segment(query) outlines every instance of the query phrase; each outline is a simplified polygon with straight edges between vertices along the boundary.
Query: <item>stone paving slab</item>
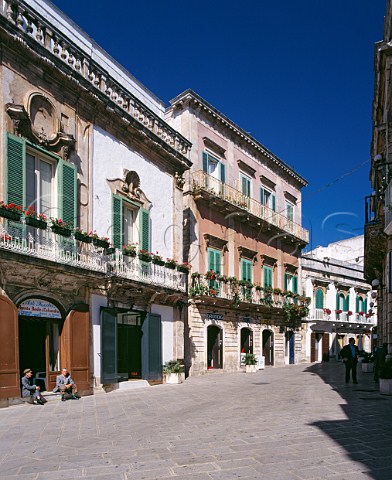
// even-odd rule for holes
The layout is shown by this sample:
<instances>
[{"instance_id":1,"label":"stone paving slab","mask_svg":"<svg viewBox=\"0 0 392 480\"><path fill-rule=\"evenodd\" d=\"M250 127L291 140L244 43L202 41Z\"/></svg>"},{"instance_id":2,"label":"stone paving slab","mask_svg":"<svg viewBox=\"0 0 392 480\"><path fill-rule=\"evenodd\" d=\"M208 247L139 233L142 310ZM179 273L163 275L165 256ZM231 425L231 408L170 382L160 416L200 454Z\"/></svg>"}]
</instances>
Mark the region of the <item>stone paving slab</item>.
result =
<instances>
[{"instance_id":1,"label":"stone paving slab","mask_svg":"<svg viewBox=\"0 0 392 480\"><path fill-rule=\"evenodd\" d=\"M392 480L392 397L380 396L371 375L359 372L359 385L344 384L344 366L339 363L330 363L289 366L282 368L268 368L255 374L236 373L193 377L180 385L160 385L149 388L119 391L63 402L54 396L45 406L22 404L0 410L0 480L104 479L109 480L235 480L276 480Z\"/></svg>"}]
</instances>

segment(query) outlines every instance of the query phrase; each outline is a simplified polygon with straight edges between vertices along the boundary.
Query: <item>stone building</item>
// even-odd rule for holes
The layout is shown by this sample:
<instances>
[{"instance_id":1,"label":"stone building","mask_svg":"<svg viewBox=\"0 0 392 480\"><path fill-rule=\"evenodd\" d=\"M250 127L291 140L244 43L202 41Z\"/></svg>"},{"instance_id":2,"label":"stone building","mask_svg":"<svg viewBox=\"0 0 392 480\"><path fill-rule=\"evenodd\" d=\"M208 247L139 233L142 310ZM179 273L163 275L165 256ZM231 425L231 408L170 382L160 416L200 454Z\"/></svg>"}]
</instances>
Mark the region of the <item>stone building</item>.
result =
<instances>
[{"instance_id":1,"label":"stone building","mask_svg":"<svg viewBox=\"0 0 392 480\"><path fill-rule=\"evenodd\" d=\"M0 94L0 201L0 333L3 340L0 355L0 401L5 406L11 398L20 397L20 375L25 367L32 368L43 380L47 389L52 389L61 364L70 370L82 393L87 394L103 384L118 385L121 380L135 379L160 380L162 361L184 357L183 305L186 291L186 274L162 265L166 258L182 259L183 174L190 166L189 155L190 143L164 120L164 105L48 0L0 0L0 47L1 51ZM145 256L134 255L133 247L147 251ZM162 261L156 256L152 262L150 251L159 251Z\"/></svg>"},{"instance_id":2,"label":"stone building","mask_svg":"<svg viewBox=\"0 0 392 480\"><path fill-rule=\"evenodd\" d=\"M172 101L166 115L166 120L192 142L191 159L193 166L185 176L184 203L184 259L192 263L192 278L189 290L188 322L186 326L186 362L191 374L205 373L209 368L235 372L241 368L244 354L252 353L269 365L279 365L302 362L305 358L305 339L299 315L306 311L306 300L299 295L298 282L300 271L298 260L302 249L308 242L308 232L301 225L301 189L308 184L302 177L264 146L193 91L187 90Z\"/></svg>"},{"instance_id":3,"label":"stone building","mask_svg":"<svg viewBox=\"0 0 392 480\"><path fill-rule=\"evenodd\" d=\"M371 149L371 167L370 176L372 188L371 194L365 198L365 276L367 280L377 291L376 301L378 309L377 323L378 341L380 345L387 342L389 355L392 355L392 318L391 314L392 302L392 171L392 127L391 116L392 112L391 101L392 89L390 80L392 59L392 6L391 1L387 0L383 39L375 45L374 80L375 84L372 115L373 127Z\"/></svg>"},{"instance_id":4,"label":"stone building","mask_svg":"<svg viewBox=\"0 0 392 480\"><path fill-rule=\"evenodd\" d=\"M319 247L301 256L303 290L307 297L311 298L308 320L308 327L306 339L306 347L307 357L313 362L337 357L342 347L347 344L349 337L355 337L360 350L372 352L374 329L376 322L376 311L372 297L372 288L364 279L363 267L364 238L363 235L332 243L325 247Z\"/></svg>"}]
</instances>

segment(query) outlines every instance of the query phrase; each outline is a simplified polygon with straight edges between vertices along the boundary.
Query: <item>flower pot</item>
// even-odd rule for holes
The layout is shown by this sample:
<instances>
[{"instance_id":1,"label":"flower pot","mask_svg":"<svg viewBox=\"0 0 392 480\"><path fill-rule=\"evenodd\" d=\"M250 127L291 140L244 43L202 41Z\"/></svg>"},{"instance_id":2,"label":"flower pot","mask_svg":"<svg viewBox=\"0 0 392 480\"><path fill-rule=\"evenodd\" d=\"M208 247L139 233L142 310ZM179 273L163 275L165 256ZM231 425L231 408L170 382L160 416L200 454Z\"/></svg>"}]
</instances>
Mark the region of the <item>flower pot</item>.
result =
<instances>
[{"instance_id":1,"label":"flower pot","mask_svg":"<svg viewBox=\"0 0 392 480\"><path fill-rule=\"evenodd\" d=\"M164 265L166 268L174 270L176 267L176 265L171 263L166 262Z\"/></svg>"},{"instance_id":2,"label":"flower pot","mask_svg":"<svg viewBox=\"0 0 392 480\"><path fill-rule=\"evenodd\" d=\"M87 235L82 234L81 232L75 231L74 234L75 239L76 239L82 242L87 243L91 243L93 238Z\"/></svg>"},{"instance_id":3,"label":"flower pot","mask_svg":"<svg viewBox=\"0 0 392 480\"><path fill-rule=\"evenodd\" d=\"M372 363L362 363L362 372L369 373L373 372L374 370L374 364Z\"/></svg>"},{"instance_id":4,"label":"flower pot","mask_svg":"<svg viewBox=\"0 0 392 480\"><path fill-rule=\"evenodd\" d=\"M152 260L150 256L142 254L139 254L138 256L141 261L147 262L151 262L151 260Z\"/></svg>"},{"instance_id":5,"label":"flower pot","mask_svg":"<svg viewBox=\"0 0 392 480\"><path fill-rule=\"evenodd\" d=\"M189 273L189 269L185 267L177 266L177 271L181 272L182 273L188 274Z\"/></svg>"},{"instance_id":6,"label":"flower pot","mask_svg":"<svg viewBox=\"0 0 392 480\"><path fill-rule=\"evenodd\" d=\"M3 208L0 208L0 216L1 216L10 220L14 221L19 222L21 217L21 213Z\"/></svg>"},{"instance_id":7,"label":"flower pot","mask_svg":"<svg viewBox=\"0 0 392 480\"><path fill-rule=\"evenodd\" d=\"M152 263L156 265L163 266L165 265L165 262L162 260L156 260L152 259Z\"/></svg>"},{"instance_id":8,"label":"flower pot","mask_svg":"<svg viewBox=\"0 0 392 480\"><path fill-rule=\"evenodd\" d=\"M108 255L114 254L116 249L114 248L116 247L111 247L107 248L105 253Z\"/></svg>"},{"instance_id":9,"label":"flower pot","mask_svg":"<svg viewBox=\"0 0 392 480\"><path fill-rule=\"evenodd\" d=\"M47 229L47 222L43 220L38 219L31 217L25 217L25 224L36 228L43 229Z\"/></svg>"},{"instance_id":10,"label":"flower pot","mask_svg":"<svg viewBox=\"0 0 392 480\"><path fill-rule=\"evenodd\" d=\"M384 379L380 378L379 381L380 390L380 394L387 395L392 395L392 379Z\"/></svg>"},{"instance_id":11,"label":"flower pot","mask_svg":"<svg viewBox=\"0 0 392 480\"><path fill-rule=\"evenodd\" d=\"M136 257L136 252L135 250L129 251L123 250L123 256L134 257Z\"/></svg>"},{"instance_id":12,"label":"flower pot","mask_svg":"<svg viewBox=\"0 0 392 480\"><path fill-rule=\"evenodd\" d=\"M92 241L93 245L98 246L96 247L107 248L109 247L109 242L101 239L95 238L93 238Z\"/></svg>"},{"instance_id":13,"label":"flower pot","mask_svg":"<svg viewBox=\"0 0 392 480\"><path fill-rule=\"evenodd\" d=\"M59 225L53 225L52 224L51 229L53 232L53 233L66 237L70 237L72 232L71 229L58 226Z\"/></svg>"},{"instance_id":14,"label":"flower pot","mask_svg":"<svg viewBox=\"0 0 392 480\"><path fill-rule=\"evenodd\" d=\"M245 369L246 373L256 373L257 371L257 365L245 365Z\"/></svg>"},{"instance_id":15,"label":"flower pot","mask_svg":"<svg viewBox=\"0 0 392 480\"><path fill-rule=\"evenodd\" d=\"M165 374L165 383L170 384L178 384L182 383L183 379L182 378L183 374L179 373L172 373L168 374Z\"/></svg>"}]
</instances>

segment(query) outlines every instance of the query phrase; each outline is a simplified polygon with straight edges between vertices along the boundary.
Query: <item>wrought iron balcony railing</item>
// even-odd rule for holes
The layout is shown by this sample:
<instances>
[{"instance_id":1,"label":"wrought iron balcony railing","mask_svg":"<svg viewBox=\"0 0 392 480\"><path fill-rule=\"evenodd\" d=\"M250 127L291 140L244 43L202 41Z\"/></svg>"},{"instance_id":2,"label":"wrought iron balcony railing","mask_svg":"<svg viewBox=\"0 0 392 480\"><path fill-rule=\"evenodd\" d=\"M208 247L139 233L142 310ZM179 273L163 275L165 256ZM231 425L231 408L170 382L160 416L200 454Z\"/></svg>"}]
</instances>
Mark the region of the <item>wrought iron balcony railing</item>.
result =
<instances>
[{"instance_id":1,"label":"wrought iron balcony railing","mask_svg":"<svg viewBox=\"0 0 392 480\"><path fill-rule=\"evenodd\" d=\"M334 311L328 314L324 309L319 309L315 308L310 311L309 320L313 321L317 320L321 321L338 322L342 322L346 324L353 323L359 323L364 324L371 325L375 323L372 317L366 317L366 314L360 314L358 313L350 315L346 312L342 312L338 314Z\"/></svg>"},{"instance_id":2,"label":"wrought iron balcony railing","mask_svg":"<svg viewBox=\"0 0 392 480\"><path fill-rule=\"evenodd\" d=\"M277 228L284 232L289 234L297 238L306 243L309 243L309 232L300 225L290 220L283 214L276 212L252 198L249 197L237 189L200 170L192 174L192 179L193 183L192 187L194 192L204 192L217 197L239 208Z\"/></svg>"},{"instance_id":3,"label":"wrought iron balcony railing","mask_svg":"<svg viewBox=\"0 0 392 480\"><path fill-rule=\"evenodd\" d=\"M0 252L5 251L49 261L64 265L80 268L94 272L99 272L114 277L125 278L139 282L185 292L187 274L158 265L142 261L137 257L124 256L121 250L116 249L113 254L108 254L105 248L95 246L91 243L84 243L72 237L66 237L53 233L50 229L42 230L30 227L20 222L8 222L8 225L0 225Z\"/></svg>"}]
</instances>

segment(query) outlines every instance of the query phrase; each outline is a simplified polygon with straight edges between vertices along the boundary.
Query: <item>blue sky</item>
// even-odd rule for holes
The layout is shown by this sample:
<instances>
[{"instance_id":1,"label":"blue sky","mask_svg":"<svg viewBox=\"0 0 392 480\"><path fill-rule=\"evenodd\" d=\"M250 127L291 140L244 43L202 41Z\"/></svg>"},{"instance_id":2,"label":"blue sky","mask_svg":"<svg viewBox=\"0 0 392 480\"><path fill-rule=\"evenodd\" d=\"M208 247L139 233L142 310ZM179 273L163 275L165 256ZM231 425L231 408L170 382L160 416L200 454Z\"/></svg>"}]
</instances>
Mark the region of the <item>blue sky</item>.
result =
<instances>
[{"instance_id":1,"label":"blue sky","mask_svg":"<svg viewBox=\"0 0 392 480\"><path fill-rule=\"evenodd\" d=\"M303 192L303 225L311 231L311 242L308 249L363 233L364 213L364 197L370 194L369 163L356 170L357 166L370 159L371 127L371 110L373 91L374 43L382 39L385 0L241 0L148 0L140 1L118 0L112 3L101 0L54 0L55 4L68 15L130 72L166 103L187 88L191 88L266 146L310 182Z\"/></svg>"}]
</instances>

